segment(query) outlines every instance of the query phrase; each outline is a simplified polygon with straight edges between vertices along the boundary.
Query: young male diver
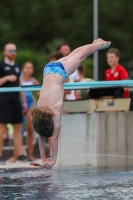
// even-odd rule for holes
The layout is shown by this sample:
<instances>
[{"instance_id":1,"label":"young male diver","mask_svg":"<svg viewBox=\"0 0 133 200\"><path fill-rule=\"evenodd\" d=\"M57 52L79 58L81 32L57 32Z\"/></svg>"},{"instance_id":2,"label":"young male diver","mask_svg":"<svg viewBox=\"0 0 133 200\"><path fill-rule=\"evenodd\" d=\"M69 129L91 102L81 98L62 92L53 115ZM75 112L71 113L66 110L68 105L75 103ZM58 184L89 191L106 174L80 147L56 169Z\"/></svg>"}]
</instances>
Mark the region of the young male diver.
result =
<instances>
[{"instance_id":1,"label":"young male diver","mask_svg":"<svg viewBox=\"0 0 133 200\"><path fill-rule=\"evenodd\" d=\"M31 110L32 120L32 125L35 131L39 134L38 139L41 159L43 164L46 168L50 168L52 166L56 163L58 147L58 140L60 129L61 124L60 123L60 114L63 102L63 97L64 93L63 86L64 80L77 69L81 62L86 59L86 58L97 50L99 50L107 48L111 45L111 41L104 41L103 39L99 38L95 40L94 40L92 44L85 45L78 48L73 51L67 56L60 59L54 62L51 62L46 65L44 69L44 75L42 88L40 94L39 101L38 99L37 107L35 107ZM52 155L51 159L47 159L46 157L45 150L45 145L44 143L45 137L52 137Z\"/></svg>"}]
</instances>

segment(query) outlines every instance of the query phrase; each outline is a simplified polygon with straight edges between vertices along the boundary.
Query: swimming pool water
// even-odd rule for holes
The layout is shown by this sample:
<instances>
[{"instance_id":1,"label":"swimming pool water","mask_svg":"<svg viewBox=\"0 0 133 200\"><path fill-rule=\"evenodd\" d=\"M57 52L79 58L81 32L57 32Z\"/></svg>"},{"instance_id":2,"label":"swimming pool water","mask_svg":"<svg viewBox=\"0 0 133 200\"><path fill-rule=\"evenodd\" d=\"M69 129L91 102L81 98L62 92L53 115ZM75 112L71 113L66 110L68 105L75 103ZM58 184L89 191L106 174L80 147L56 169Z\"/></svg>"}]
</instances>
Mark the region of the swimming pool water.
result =
<instances>
[{"instance_id":1,"label":"swimming pool water","mask_svg":"<svg viewBox=\"0 0 133 200\"><path fill-rule=\"evenodd\" d=\"M63 200L67 199L74 200L103 199L114 199L118 200L125 199L133 199L133 168L103 168L81 167L77 168L73 167L72 168L62 168L46 170L44 169L39 170L37 169L8 169L0 170L0 200L15 200L19 199L26 200Z\"/></svg>"}]
</instances>

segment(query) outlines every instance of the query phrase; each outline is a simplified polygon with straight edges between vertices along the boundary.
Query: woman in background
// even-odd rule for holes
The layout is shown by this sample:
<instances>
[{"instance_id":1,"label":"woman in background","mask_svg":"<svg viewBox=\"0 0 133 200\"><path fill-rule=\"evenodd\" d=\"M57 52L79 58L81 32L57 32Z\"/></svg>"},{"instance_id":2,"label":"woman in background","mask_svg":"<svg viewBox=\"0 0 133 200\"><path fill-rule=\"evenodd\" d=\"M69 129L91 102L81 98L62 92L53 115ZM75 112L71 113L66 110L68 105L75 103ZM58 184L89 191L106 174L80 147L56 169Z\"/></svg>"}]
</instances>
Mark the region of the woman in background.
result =
<instances>
[{"instance_id":1,"label":"woman in background","mask_svg":"<svg viewBox=\"0 0 133 200\"><path fill-rule=\"evenodd\" d=\"M33 151L34 150L33 143L34 135L34 131L31 125L31 115L30 110L33 106L33 99L32 92L30 91L26 91L24 92L28 107L28 111L25 113L26 123L27 138L28 154L28 159L29 161L33 161L34 160ZM39 84L38 80L36 80L36 79L32 77L32 75L34 71L34 67L32 63L31 62L27 62L22 65L22 73L21 82L22 86L37 85Z\"/></svg>"}]
</instances>

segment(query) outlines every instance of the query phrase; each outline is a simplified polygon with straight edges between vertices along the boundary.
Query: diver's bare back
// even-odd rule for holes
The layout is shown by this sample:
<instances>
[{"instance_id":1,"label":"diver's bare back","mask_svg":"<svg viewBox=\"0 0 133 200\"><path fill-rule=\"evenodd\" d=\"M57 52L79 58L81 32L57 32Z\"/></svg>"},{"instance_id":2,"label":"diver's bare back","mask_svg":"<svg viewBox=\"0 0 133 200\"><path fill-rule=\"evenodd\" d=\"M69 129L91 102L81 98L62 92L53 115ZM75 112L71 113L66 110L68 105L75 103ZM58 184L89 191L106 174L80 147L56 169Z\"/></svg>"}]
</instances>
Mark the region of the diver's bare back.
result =
<instances>
[{"instance_id":1,"label":"diver's bare back","mask_svg":"<svg viewBox=\"0 0 133 200\"><path fill-rule=\"evenodd\" d=\"M40 97L38 102L38 106L40 105L51 109L57 111L61 112L60 111L62 107L63 101L63 97L64 93L63 86L64 78L57 74L48 74L44 76L43 81L43 85L40 93Z\"/></svg>"}]
</instances>

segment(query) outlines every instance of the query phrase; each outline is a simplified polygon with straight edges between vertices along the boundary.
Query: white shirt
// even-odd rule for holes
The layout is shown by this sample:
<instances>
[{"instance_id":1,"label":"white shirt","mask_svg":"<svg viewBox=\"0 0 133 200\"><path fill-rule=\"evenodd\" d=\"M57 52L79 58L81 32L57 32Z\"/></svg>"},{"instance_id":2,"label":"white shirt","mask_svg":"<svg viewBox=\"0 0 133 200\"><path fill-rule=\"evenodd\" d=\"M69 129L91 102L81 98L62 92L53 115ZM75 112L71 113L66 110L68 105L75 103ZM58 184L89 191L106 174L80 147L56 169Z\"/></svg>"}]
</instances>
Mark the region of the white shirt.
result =
<instances>
[{"instance_id":1,"label":"white shirt","mask_svg":"<svg viewBox=\"0 0 133 200\"><path fill-rule=\"evenodd\" d=\"M12 66L16 63L14 62L10 62L6 60L4 60L5 63L10 65L11 66Z\"/></svg>"},{"instance_id":2,"label":"white shirt","mask_svg":"<svg viewBox=\"0 0 133 200\"><path fill-rule=\"evenodd\" d=\"M72 82L80 81L78 80L80 79L77 69L74 73L69 76L69 82L73 83ZM71 90L71 93L66 95L66 100L75 100L76 99L75 92L74 90Z\"/></svg>"}]
</instances>

